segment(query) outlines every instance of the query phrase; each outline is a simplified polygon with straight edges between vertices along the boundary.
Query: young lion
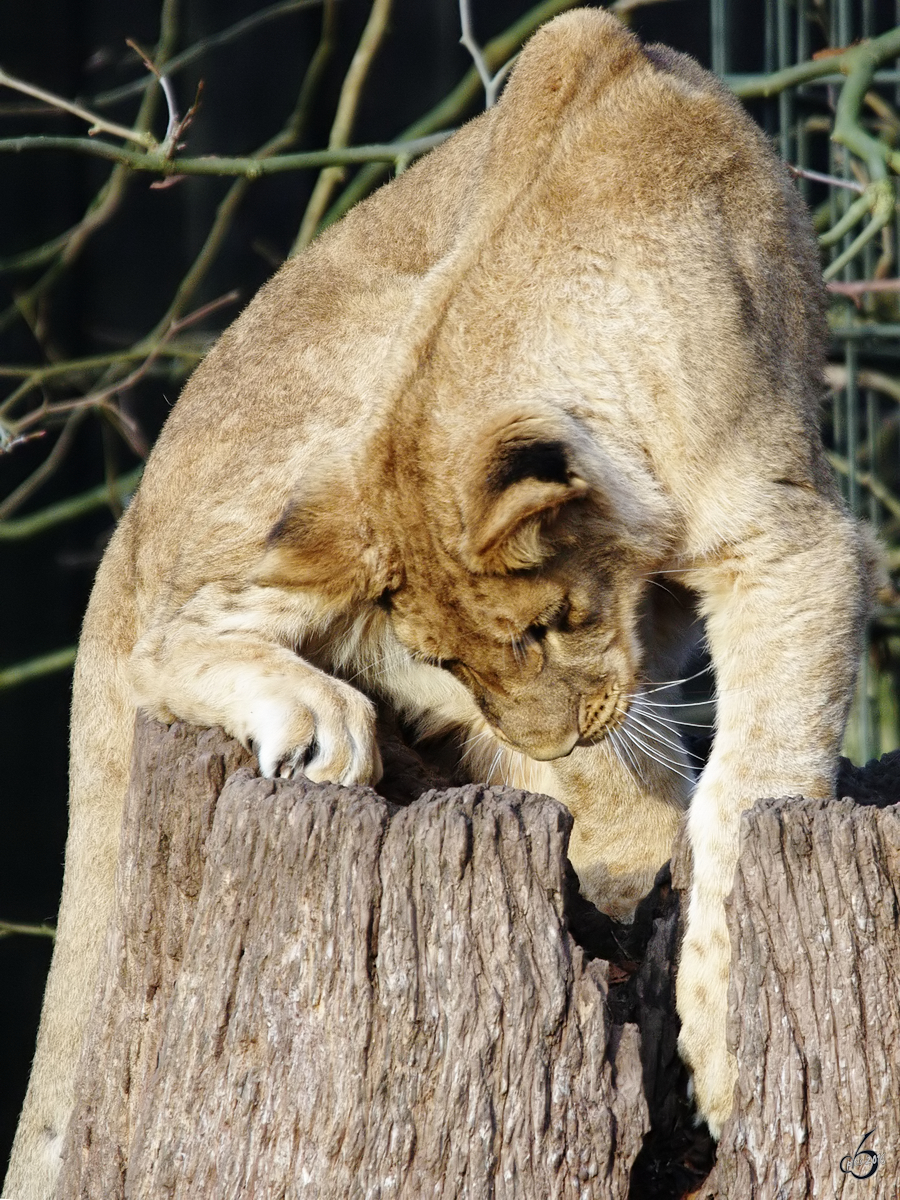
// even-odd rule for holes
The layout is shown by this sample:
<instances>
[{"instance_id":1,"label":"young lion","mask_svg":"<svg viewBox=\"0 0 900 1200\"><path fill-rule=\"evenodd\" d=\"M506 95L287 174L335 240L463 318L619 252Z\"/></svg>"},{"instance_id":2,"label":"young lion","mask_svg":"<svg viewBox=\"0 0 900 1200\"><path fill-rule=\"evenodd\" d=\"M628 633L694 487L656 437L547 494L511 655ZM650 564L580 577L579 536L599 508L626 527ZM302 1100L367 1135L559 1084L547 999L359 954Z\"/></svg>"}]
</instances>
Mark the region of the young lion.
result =
<instances>
[{"instance_id":1,"label":"young lion","mask_svg":"<svg viewBox=\"0 0 900 1200\"><path fill-rule=\"evenodd\" d=\"M59 930L34 1069L5 1193L26 1200L49 1196L73 1096L73 1077L108 912L136 704L156 717L219 725L256 748L263 773L363 785L379 778L373 697L425 734L457 732L469 775L510 781L560 798L576 818L570 852L586 895L607 911L627 915L667 857L691 790L690 771L664 704L693 620L665 588L695 596L717 675L718 732L687 817L695 869L678 984L682 1053L693 1070L698 1104L715 1132L729 1114L735 1067L724 1039L730 949L722 906L735 868L740 812L760 796L831 796L865 608L857 530L841 509L816 431L823 362L822 284L805 213L785 171L738 104L693 62L662 47L643 48L611 15L587 9L551 21L524 50L499 104L353 212L271 280L208 356L172 413L100 570L84 627L73 704L72 822Z\"/></svg>"}]
</instances>

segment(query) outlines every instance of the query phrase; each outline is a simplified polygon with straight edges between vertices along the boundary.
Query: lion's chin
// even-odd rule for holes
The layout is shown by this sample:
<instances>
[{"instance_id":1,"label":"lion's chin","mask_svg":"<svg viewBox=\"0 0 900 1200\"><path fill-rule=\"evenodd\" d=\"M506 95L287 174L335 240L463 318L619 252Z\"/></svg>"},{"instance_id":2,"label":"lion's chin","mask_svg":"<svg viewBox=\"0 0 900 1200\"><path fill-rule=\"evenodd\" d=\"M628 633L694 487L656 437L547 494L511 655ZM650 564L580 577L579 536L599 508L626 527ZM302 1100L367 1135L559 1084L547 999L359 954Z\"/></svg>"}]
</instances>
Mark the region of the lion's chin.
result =
<instances>
[{"instance_id":1,"label":"lion's chin","mask_svg":"<svg viewBox=\"0 0 900 1200\"><path fill-rule=\"evenodd\" d=\"M575 730L553 743L541 742L518 743L512 740L500 730L492 726L492 731L500 743L506 748L536 761L550 761L569 756L577 745L584 744Z\"/></svg>"}]
</instances>

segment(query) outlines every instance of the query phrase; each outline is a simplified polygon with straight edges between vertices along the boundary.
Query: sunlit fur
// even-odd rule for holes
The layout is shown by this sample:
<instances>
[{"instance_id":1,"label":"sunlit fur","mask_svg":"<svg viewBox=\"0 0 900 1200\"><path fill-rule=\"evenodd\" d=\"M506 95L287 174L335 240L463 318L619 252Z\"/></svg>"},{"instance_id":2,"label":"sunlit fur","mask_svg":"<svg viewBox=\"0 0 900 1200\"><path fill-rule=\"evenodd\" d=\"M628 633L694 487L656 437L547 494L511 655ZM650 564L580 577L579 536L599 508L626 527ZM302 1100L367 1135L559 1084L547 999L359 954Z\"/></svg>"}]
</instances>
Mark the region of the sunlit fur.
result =
<instances>
[{"instance_id":1,"label":"sunlit fur","mask_svg":"<svg viewBox=\"0 0 900 1200\"><path fill-rule=\"evenodd\" d=\"M682 1052L693 1069L697 1102L715 1130L729 1114L735 1067L724 1042L729 952L723 902L732 884L741 811L761 796L831 794L865 609L857 531L841 510L817 434L825 332L819 267L805 212L784 169L737 103L694 63L660 47L644 51L610 14L588 9L553 20L523 50L499 104L354 211L276 275L209 354L173 410L96 579L76 669L73 710L71 827L60 921L32 1080L4 1195L39 1200L50 1195L108 914L136 703L153 715L221 726L256 747L263 769L352 784L378 779L375 703L390 705L421 734L457 739L460 774L528 787L560 798L575 816L569 853L587 897L626 917L667 857L696 773L677 736L677 679L703 618L719 696L712 757L697 781L688 821L695 870L678 981Z\"/></svg>"}]
</instances>

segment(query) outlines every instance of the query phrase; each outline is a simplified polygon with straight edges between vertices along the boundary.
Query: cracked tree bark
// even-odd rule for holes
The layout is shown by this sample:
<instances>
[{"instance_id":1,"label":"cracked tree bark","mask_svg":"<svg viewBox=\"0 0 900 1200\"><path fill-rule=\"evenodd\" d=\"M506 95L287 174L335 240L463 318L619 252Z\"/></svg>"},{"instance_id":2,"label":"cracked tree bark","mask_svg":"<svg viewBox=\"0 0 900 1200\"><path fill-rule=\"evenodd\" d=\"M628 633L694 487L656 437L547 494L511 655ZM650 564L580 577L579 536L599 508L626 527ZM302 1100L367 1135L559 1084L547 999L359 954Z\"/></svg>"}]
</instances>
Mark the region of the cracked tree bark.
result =
<instances>
[{"instance_id":1,"label":"cracked tree bark","mask_svg":"<svg viewBox=\"0 0 900 1200\"><path fill-rule=\"evenodd\" d=\"M103 992L94 1014L58 1195L68 1197L301 1197L620 1196L647 1127L637 1029L607 1020L607 964L588 961L565 929L567 813L553 801L493 788L466 786L399 809L369 790L262 780L238 766L240 751L220 734L140 723L120 863L118 912L108 945Z\"/></svg>"},{"instance_id":2,"label":"cracked tree bark","mask_svg":"<svg viewBox=\"0 0 900 1200\"><path fill-rule=\"evenodd\" d=\"M707 1200L738 1196L798 1200L819 1196L895 1200L900 1184L900 810L900 755L895 753L865 771L845 770L839 791L866 803L778 800L759 806L744 818L741 853L728 917L734 957L729 1035L738 1052L739 1073L734 1112L720 1144L716 1169L701 1195Z\"/></svg>"},{"instance_id":3,"label":"cracked tree bark","mask_svg":"<svg viewBox=\"0 0 900 1200\"><path fill-rule=\"evenodd\" d=\"M117 905L80 1075L78 1108L70 1126L57 1200L394 1197L658 1200L696 1190L708 1168L704 1135L693 1132L676 1047L673 987L679 901L663 875L632 927L615 926L578 898L565 857L570 817L555 801L479 785L449 789L390 737L384 792L258 779L245 752L221 733L140 721L122 840ZM730 921L737 952L731 1020L740 1069L735 1117L725 1131L715 1169L698 1194L706 1198L841 1195L881 1196L896 1180L898 1078L900 817L870 805L777 802L748 813ZM847 774L842 790L863 798L900 798L900 760L877 772ZM861 1184L839 1166L874 1124L878 1171ZM872 1161L862 1155L851 1164L861 1173Z\"/></svg>"}]
</instances>

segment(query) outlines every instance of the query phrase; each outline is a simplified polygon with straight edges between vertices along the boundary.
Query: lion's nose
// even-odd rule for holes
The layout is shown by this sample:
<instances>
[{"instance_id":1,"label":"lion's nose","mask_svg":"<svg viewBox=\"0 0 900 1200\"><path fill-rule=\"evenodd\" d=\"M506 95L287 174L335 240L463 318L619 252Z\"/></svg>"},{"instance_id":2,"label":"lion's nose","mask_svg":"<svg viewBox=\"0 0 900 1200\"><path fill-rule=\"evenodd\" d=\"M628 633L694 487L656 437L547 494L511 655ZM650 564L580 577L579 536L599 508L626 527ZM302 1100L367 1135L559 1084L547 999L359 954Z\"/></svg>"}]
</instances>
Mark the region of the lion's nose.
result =
<instances>
[{"instance_id":1,"label":"lion's nose","mask_svg":"<svg viewBox=\"0 0 900 1200\"><path fill-rule=\"evenodd\" d=\"M615 688L609 687L602 692L581 698L578 713L578 727L580 738L587 740L595 739L603 735L616 715L619 698L619 693Z\"/></svg>"}]
</instances>

